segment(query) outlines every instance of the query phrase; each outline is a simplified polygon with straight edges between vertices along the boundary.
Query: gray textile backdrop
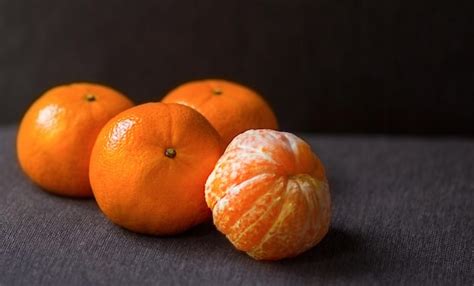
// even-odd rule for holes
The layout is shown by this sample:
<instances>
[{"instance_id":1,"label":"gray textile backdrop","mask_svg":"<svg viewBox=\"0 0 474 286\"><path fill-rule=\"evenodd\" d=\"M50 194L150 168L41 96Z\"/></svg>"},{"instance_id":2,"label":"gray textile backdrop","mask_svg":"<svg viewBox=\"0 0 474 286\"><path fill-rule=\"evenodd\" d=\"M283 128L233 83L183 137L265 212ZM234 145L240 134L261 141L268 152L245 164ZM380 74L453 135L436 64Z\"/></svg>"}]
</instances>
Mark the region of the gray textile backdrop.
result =
<instances>
[{"instance_id":1,"label":"gray textile backdrop","mask_svg":"<svg viewBox=\"0 0 474 286\"><path fill-rule=\"evenodd\" d=\"M320 244L299 257L278 262L257 262L234 249L224 236L218 233L210 223L202 225L180 236L163 238L138 235L114 225L103 216L93 200L76 200L53 196L42 191L27 180L20 170L15 158L15 125L0 128L0 165L2 169L0 180L0 285L206 285L437 285L470 285L474 283L473 271L474 203L474 141L465 139L432 139L359 136L305 136L326 165L329 176L333 202L333 217L330 232Z\"/></svg>"},{"instance_id":2,"label":"gray textile backdrop","mask_svg":"<svg viewBox=\"0 0 474 286\"><path fill-rule=\"evenodd\" d=\"M0 91L1 105L0 122L16 123L32 100L54 85L74 81L95 81L110 85L124 92L138 103L162 98L167 91L186 81L199 78L221 77L242 82L260 91L275 109L283 129L308 132L395 133L428 134L457 134L474 135L474 68L474 24L472 15L474 1L374 0L357 1L349 0L209 0L189 1L163 0L118 1L114 0L41 0L0 0Z\"/></svg>"}]
</instances>

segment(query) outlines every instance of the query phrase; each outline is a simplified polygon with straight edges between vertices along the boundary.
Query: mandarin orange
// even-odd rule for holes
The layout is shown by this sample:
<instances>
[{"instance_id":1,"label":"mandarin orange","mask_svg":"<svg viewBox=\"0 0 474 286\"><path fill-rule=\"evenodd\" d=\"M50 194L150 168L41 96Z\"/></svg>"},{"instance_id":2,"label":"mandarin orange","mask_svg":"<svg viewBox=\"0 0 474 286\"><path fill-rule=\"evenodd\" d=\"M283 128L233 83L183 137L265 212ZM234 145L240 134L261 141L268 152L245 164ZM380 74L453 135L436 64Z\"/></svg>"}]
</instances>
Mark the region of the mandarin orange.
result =
<instances>
[{"instance_id":1,"label":"mandarin orange","mask_svg":"<svg viewBox=\"0 0 474 286\"><path fill-rule=\"evenodd\" d=\"M249 129L263 128L274 129L278 128L277 120L271 108L261 96L249 88L237 83L229 81L216 79L208 79L189 82L182 85L169 92L162 100L162 102L171 102L183 104L192 107L205 116L221 135L226 146L236 135L237 135Z\"/></svg>"},{"instance_id":2,"label":"mandarin orange","mask_svg":"<svg viewBox=\"0 0 474 286\"><path fill-rule=\"evenodd\" d=\"M204 184L223 150L221 139L218 133L204 117L195 110L181 104L147 103L127 110L119 114L106 124L98 136L92 152L90 164L90 179L96 200L103 213L113 222L123 227L136 232L154 235L169 235L179 233L210 218L210 212L204 200Z\"/></svg>"},{"instance_id":3,"label":"mandarin orange","mask_svg":"<svg viewBox=\"0 0 474 286\"><path fill-rule=\"evenodd\" d=\"M79 197L86 197L92 195L88 174L90 152L95 141L97 135L102 127L110 118L133 105L131 101L119 92L110 88L96 84L88 83L77 83L55 87L48 91L32 104L22 119L17 136L17 153L19 162L24 172L37 184L49 192L61 195Z\"/></svg>"},{"instance_id":4,"label":"mandarin orange","mask_svg":"<svg viewBox=\"0 0 474 286\"><path fill-rule=\"evenodd\" d=\"M330 222L330 195L327 181L322 163L312 151L310 146L301 139L290 133L261 129L263 130L249 130L239 135L230 143L206 182L205 196L207 204L212 210L214 223L219 231L225 235L236 248L259 260L276 260L297 255L316 245L327 233Z\"/></svg>"}]
</instances>

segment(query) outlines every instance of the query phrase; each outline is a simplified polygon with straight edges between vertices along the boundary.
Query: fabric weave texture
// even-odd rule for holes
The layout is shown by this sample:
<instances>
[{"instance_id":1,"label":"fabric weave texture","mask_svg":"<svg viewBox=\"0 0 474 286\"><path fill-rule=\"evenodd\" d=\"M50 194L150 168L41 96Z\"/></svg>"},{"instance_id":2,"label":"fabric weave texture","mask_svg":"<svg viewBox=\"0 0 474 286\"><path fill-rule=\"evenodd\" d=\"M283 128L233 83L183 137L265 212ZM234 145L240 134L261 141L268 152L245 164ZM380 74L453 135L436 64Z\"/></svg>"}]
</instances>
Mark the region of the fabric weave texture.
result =
<instances>
[{"instance_id":1,"label":"fabric weave texture","mask_svg":"<svg viewBox=\"0 0 474 286\"><path fill-rule=\"evenodd\" d=\"M333 204L332 228L320 244L298 257L275 262L258 262L239 252L208 222L181 235L170 237L152 237L132 233L109 222L99 210L93 199L79 200L50 195L31 183L21 171L16 159L15 142L17 126L0 126L0 285L224 285L473 285L474 189L474 143L473 139L358 136L326 136L314 134L302 134L325 163L329 179Z\"/></svg>"}]
</instances>

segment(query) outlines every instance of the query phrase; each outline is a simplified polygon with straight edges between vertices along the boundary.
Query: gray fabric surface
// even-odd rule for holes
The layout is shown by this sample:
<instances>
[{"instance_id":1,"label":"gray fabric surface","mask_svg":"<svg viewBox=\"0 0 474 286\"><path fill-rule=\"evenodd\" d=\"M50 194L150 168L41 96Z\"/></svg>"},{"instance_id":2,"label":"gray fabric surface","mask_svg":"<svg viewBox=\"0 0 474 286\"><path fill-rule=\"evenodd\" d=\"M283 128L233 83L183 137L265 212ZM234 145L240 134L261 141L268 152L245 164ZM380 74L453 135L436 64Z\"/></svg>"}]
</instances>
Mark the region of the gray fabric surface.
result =
<instances>
[{"instance_id":1,"label":"gray fabric surface","mask_svg":"<svg viewBox=\"0 0 474 286\"><path fill-rule=\"evenodd\" d=\"M425 139L415 138L344 136L333 137L310 135L304 136L312 145L326 165L332 190L333 204L332 228L326 238L317 246L299 257L278 262L257 262L237 251L214 228L210 223L202 225L180 236L163 238L138 235L113 225L102 215L93 200L75 200L49 195L32 184L20 171L15 155L16 126L3 126L0 130L0 285L125 285L180 284L205 285L301 284L408 285L473 285L473 241L474 141L470 139Z\"/></svg>"}]
</instances>

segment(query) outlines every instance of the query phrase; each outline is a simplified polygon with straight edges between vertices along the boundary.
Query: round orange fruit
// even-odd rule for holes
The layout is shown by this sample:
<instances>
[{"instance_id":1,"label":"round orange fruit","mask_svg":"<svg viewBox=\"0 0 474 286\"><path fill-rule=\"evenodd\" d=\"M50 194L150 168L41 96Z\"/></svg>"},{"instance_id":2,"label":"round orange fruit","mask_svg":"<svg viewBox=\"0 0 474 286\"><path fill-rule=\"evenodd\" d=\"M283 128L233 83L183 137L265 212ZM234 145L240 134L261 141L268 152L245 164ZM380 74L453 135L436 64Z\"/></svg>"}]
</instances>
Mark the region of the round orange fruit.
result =
<instances>
[{"instance_id":1,"label":"round orange fruit","mask_svg":"<svg viewBox=\"0 0 474 286\"><path fill-rule=\"evenodd\" d=\"M204 183L223 151L221 139L217 132L203 116L191 108L180 104L148 103L127 110L119 114L106 124L98 136L92 152L90 163L90 179L96 200L103 213L113 222L123 227L136 232L154 235L170 235L179 233L210 218L210 212L204 200Z\"/></svg>"},{"instance_id":2,"label":"round orange fruit","mask_svg":"<svg viewBox=\"0 0 474 286\"><path fill-rule=\"evenodd\" d=\"M92 195L88 174L90 152L95 141L97 135L104 124L115 115L134 105L131 101L119 92L108 87L90 83L78 83L56 87L48 91L32 104L24 116L19 127L17 138L17 153L19 162L24 172L37 184L47 191L61 195L77 197L86 197Z\"/></svg>"},{"instance_id":3,"label":"round orange fruit","mask_svg":"<svg viewBox=\"0 0 474 286\"><path fill-rule=\"evenodd\" d=\"M214 223L219 231L225 235L236 248L259 260L276 260L297 255L316 245L328 232L330 221L330 193L323 165L307 143L290 133L261 129L263 130L249 130L239 135L230 143L206 182L205 197L208 205L212 210Z\"/></svg>"},{"instance_id":4,"label":"round orange fruit","mask_svg":"<svg viewBox=\"0 0 474 286\"><path fill-rule=\"evenodd\" d=\"M259 94L249 88L237 83L224 80L213 79L188 82L182 85L169 92L161 101L169 104L171 102L183 104L193 108L205 116L216 129L222 137L225 145L226 145L237 135L249 129L265 128L272 129L278 129L277 120L271 108Z\"/></svg>"}]
</instances>

